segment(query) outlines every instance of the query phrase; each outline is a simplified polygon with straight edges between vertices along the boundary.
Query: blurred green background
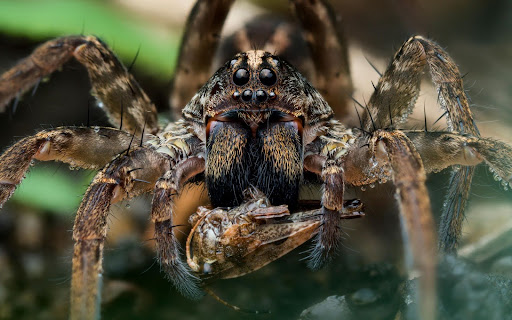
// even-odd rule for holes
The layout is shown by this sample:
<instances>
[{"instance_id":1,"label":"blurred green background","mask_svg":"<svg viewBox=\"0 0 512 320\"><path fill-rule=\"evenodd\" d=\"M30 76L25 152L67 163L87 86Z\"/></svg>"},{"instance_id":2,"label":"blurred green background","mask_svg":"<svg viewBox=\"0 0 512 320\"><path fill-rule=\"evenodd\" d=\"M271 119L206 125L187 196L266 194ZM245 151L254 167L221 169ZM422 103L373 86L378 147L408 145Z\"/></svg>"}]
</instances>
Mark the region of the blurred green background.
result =
<instances>
[{"instance_id":1,"label":"blurred green background","mask_svg":"<svg viewBox=\"0 0 512 320\"><path fill-rule=\"evenodd\" d=\"M483 0L425 1L418 0L360 1L339 0L331 2L343 19L350 48L351 66L358 100L368 100L378 76L367 63L366 57L383 71L394 52L410 34L424 34L439 42L458 63L474 107L475 117L482 133L512 144L512 3L506 0L488 1ZM52 0L14 1L0 0L0 73L31 52L41 42L59 36L74 34L95 34L107 42L127 66L139 54L132 70L135 76L162 113L166 113L168 95L183 26L193 0L160 0L142 1L130 0L104 1ZM94 172L70 171L57 164L37 163L0 214L0 319L66 319L72 244L70 232L76 208ZM311 273L300 260L307 247L255 273L240 279L217 281L214 285L216 291L230 302L252 309L271 309L274 314L258 317L268 319L296 319L302 310L330 295L350 292L349 275L356 273L370 263L389 262L400 265L400 234L394 206L382 210L382 197L392 197L392 189L383 185L368 196L357 190L350 191L358 197L367 197L368 216L360 221L347 222L347 241L340 258L325 270ZM114 207L105 259L105 319L126 318L234 319L252 317L233 312L208 297L199 302L188 301L175 292L154 263L147 212L148 207L146 200ZM79 125L87 123L88 113L92 125L108 125L107 119L90 96L87 75L78 63L71 62L40 85L34 95L27 93L18 104L16 112L0 114L0 145L3 150L15 141L40 129L64 125ZM473 186L465 244L473 244L506 224L512 212L512 195L500 189L485 168L480 167ZM270 12L289 18L288 2L284 1L238 1L228 18L225 33L234 31L255 14ZM442 173L428 179L435 212L439 212L448 174ZM436 94L427 86L417 103L432 111L428 117L431 124L442 112L435 108ZM492 270L494 262L511 254L506 250L479 264ZM423 107L420 112L412 116L410 126L421 126L423 122Z\"/></svg>"}]
</instances>

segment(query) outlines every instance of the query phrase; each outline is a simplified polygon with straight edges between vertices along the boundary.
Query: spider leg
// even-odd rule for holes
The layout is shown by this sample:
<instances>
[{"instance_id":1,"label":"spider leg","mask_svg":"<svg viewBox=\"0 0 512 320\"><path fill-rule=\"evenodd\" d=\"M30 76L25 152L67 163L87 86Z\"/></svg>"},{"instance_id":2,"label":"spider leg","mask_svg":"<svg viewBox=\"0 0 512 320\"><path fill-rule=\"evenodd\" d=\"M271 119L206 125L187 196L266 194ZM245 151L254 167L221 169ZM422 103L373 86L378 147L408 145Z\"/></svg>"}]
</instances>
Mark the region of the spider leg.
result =
<instances>
[{"instance_id":1,"label":"spider leg","mask_svg":"<svg viewBox=\"0 0 512 320\"><path fill-rule=\"evenodd\" d=\"M403 131L411 140L420 154L427 173L432 172L438 172L450 166L458 165L469 166L474 166L480 163L485 162L504 187L508 188L512 182L512 146L502 142L489 138L483 138L451 132Z\"/></svg>"},{"instance_id":2,"label":"spider leg","mask_svg":"<svg viewBox=\"0 0 512 320\"><path fill-rule=\"evenodd\" d=\"M195 4L188 18L185 28L186 32L183 37L172 87L170 101L171 110L176 119L181 118L181 110L191 99L196 92L201 88L211 76L211 65L215 55L224 21L234 0L198 0Z\"/></svg>"},{"instance_id":3,"label":"spider leg","mask_svg":"<svg viewBox=\"0 0 512 320\"><path fill-rule=\"evenodd\" d=\"M499 181L506 190L512 186L512 146L502 142L489 138L483 138L449 132L439 132L409 131L405 132L413 143L420 154L427 172L437 172L449 166L460 165L464 168L470 168L484 161L493 173L495 180ZM444 215L440 228L440 246L447 250L455 245L461 234L463 219L448 219ZM455 202L463 200L458 197Z\"/></svg>"},{"instance_id":4,"label":"spider leg","mask_svg":"<svg viewBox=\"0 0 512 320\"><path fill-rule=\"evenodd\" d=\"M352 92L352 86L348 61L347 48L339 19L334 12L326 0L317 0L313 1L305 0L293 0L291 3L292 7L302 26L304 32L304 36L310 48L315 71L313 81L315 87L322 95L334 111L335 115L341 118L348 115L348 111L347 98L351 96Z\"/></svg>"},{"instance_id":5,"label":"spider leg","mask_svg":"<svg viewBox=\"0 0 512 320\"><path fill-rule=\"evenodd\" d=\"M428 192L425 184L426 176L422 161L412 142L400 131L380 131L375 132L371 140L372 152L378 161L386 162L390 165L398 202L402 224L404 228L404 244L406 252L406 265L410 275L416 270L420 272L418 296L419 312L421 319L435 319L436 306L436 276L436 238L435 229Z\"/></svg>"},{"instance_id":6,"label":"spider leg","mask_svg":"<svg viewBox=\"0 0 512 320\"><path fill-rule=\"evenodd\" d=\"M442 108L446 110L449 130L465 134L470 134L476 137L480 135L473 118L463 86L463 82L456 64L446 52L434 42L419 36L415 36L406 41L399 50L378 83L374 92L368 104L368 109L363 118L363 128L367 131L372 131L379 128L388 128L404 122L414 106L419 93L421 71L428 66L432 80L438 94L438 101ZM462 222L474 172L474 167L463 166L452 172L440 224L440 248L448 252L455 251L461 232Z\"/></svg>"},{"instance_id":7,"label":"spider leg","mask_svg":"<svg viewBox=\"0 0 512 320\"><path fill-rule=\"evenodd\" d=\"M107 218L111 204L126 198L130 198L152 190L158 178L163 175L170 165L169 158L165 155L148 148L138 148L128 154L123 153L107 165L96 176L86 192L76 216L73 231L73 238L75 242L73 258L71 296L71 319L95 319L99 317L99 307L101 291L102 263L103 248L107 230Z\"/></svg>"},{"instance_id":8,"label":"spider leg","mask_svg":"<svg viewBox=\"0 0 512 320\"><path fill-rule=\"evenodd\" d=\"M419 280L420 310L423 319L433 319L435 309L435 287L436 239L428 192L425 185L426 174L421 158L410 139L402 131L393 131L377 130L370 134L361 132L359 136L354 136L349 132L337 121L333 120L327 124L327 134L320 139L318 145L312 144L304 161L305 170L320 173L325 182L322 204L330 209L336 209L340 207L328 207L338 203L343 195L343 184L355 186L361 186L393 180L396 187L396 195L404 228L404 246L406 250L406 260L409 273L413 274L413 270L418 270L422 276ZM322 242L313 249L321 253ZM324 255L313 252L322 259ZM341 218L350 218L350 216L341 215ZM335 242L330 246L335 248ZM340 239L331 239L325 238L335 241Z\"/></svg>"},{"instance_id":9,"label":"spider leg","mask_svg":"<svg viewBox=\"0 0 512 320\"><path fill-rule=\"evenodd\" d=\"M61 161L77 167L91 169L98 169L106 165L116 155L129 147L132 137L129 133L113 128L90 127L62 127L55 129L42 131L33 136L26 137L7 149L0 157L0 207L8 200L25 175L33 160L47 161L54 160Z\"/></svg>"},{"instance_id":10,"label":"spider leg","mask_svg":"<svg viewBox=\"0 0 512 320\"><path fill-rule=\"evenodd\" d=\"M429 69L432 81L438 93L438 99L441 107L447 111L446 116L448 120L449 130L479 136L478 130L474 121L463 86L462 79L455 63L447 53L434 42L419 36L414 36L404 43L395 55L387 69L380 79L368 103L368 112L363 115L363 130L372 131L376 128L390 128L406 121L414 106L419 94L422 72L426 65Z\"/></svg>"},{"instance_id":11,"label":"spider leg","mask_svg":"<svg viewBox=\"0 0 512 320\"><path fill-rule=\"evenodd\" d=\"M341 219L347 219L359 217L365 215L359 210L351 210L353 206L360 206L360 201L356 200L344 201L343 197L345 184L344 181L344 171L338 162L320 155L310 155L305 158L304 163L305 170L319 174L323 181L323 189L321 213L321 223L319 229L309 256L308 266L313 269L318 269L334 257L340 243L342 232L340 225Z\"/></svg>"},{"instance_id":12,"label":"spider leg","mask_svg":"<svg viewBox=\"0 0 512 320\"><path fill-rule=\"evenodd\" d=\"M47 42L35 49L33 53L0 76L0 112L4 111L6 104L21 92L25 92L40 81L40 79L49 75L60 68L64 64L73 57L83 65L88 71L92 86L92 93L101 103L109 117L112 124L120 128L122 122L123 129L132 133L136 131L141 132L145 124L146 131L155 134L158 130L156 108L133 77L110 49L98 38L91 36L69 36L55 39Z\"/></svg>"},{"instance_id":13,"label":"spider leg","mask_svg":"<svg viewBox=\"0 0 512 320\"><path fill-rule=\"evenodd\" d=\"M199 289L198 284L199 280L191 271L187 264L180 259L181 250L180 245L173 231L173 203L173 199L187 180L205 170L205 162L203 158L197 157L191 157L179 163L158 180L153 196L151 218L155 225L155 236L158 258L162 269L180 293L189 298L193 299L197 299L203 296L203 292Z\"/></svg>"},{"instance_id":14,"label":"spider leg","mask_svg":"<svg viewBox=\"0 0 512 320\"><path fill-rule=\"evenodd\" d=\"M324 191L322 196L321 221L319 229L309 256L308 266L313 269L319 269L326 263L333 258L338 248L342 234L340 226L341 218L340 212L343 207L343 196L344 190L343 169L332 160L327 160L321 156L310 156L305 159L304 164L306 170L320 174L324 182L323 187Z\"/></svg>"},{"instance_id":15,"label":"spider leg","mask_svg":"<svg viewBox=\"0 0 512 320\"><path fill-rule=\"evenodd\" d=\"M489 138L474 138L468 142L468 145L476 150L493 172L495 180L501 181L502 186L506 188L512 188L512 146L502 142Z\"/></svg>"}]
</instances>

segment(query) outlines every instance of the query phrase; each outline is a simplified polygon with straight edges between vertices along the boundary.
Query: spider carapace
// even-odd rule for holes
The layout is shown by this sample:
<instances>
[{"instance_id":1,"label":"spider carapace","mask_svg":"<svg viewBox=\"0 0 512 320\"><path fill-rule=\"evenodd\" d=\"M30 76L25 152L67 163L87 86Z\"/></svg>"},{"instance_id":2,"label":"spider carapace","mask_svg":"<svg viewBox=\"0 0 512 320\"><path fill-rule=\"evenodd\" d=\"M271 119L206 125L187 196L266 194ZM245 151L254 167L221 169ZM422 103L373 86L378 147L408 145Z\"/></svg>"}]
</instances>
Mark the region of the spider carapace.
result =
<instances>
[{"instance_id":1,"label":"spider carapace","mask_svg":"<svg viewBox=\"0 0 512 320\"><path fill-rule=\"evenodd\" d=\"M286 204L292 207L296 206L303 173L304 144L310 144L317 136L315 126L331 117L332 111L328 105L294 67L277 57L263 51L250 51L238 55L224 65L192 100L184 110L184 118L199 125L206 123L206 166L205 173L207 188L213 207L232 207L240 204L243 199L243 192L251 186L260 190L267 196L271 203L277 205ZM200 101L205 98L209 100L204 106Z\"/></svg>"}]
</instances>

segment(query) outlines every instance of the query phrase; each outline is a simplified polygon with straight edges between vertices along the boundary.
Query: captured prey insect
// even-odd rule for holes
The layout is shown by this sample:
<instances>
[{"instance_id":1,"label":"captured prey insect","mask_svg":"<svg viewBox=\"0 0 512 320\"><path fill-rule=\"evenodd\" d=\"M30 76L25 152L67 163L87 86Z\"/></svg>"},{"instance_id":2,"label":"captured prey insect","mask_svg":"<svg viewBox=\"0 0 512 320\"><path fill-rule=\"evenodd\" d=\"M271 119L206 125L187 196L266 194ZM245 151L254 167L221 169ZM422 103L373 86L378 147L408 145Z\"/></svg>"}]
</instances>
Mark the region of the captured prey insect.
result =
<instances>
[{"instance_id":1,"label":"captured prey insect","mask_svg":"<svg viewBox=\"0 0 512 320\"><path fill-rule=\"evenodd\" d=\"M76 216L73 235L75 241L71 288L71 319L98 318L103 251L110 205L146 193L152 193L151 219L154 223L156 248L161 267L178 290L187 297L196 298L202 296L200 276L235 277L253 271L278 258L314 236L309 262L311 269L318 269L333 258L341 238L340 220L363 216L360 200L345 200L346 186L358 187L391 181L397 187L395 196L403 223L409 271L419 271L420 316L424 319L435 319L435 269L438 245L426 183L426 174L455 165L440 232L439 247L451 252L456 248L474 167L484 161L507 186L512 178L512 147L491 138L482 138L474 122L458 69L448 54L434 42L420 36L413 36L403 44L380 79L368 104L361 109L360 127L348 128L334 117L347 116L349 105L347 97L352 90L346 48L335 17L326 0L292 0L292 7L303 29L303 45L309 53L309 69L304 68L307 78L287 60L287 48L280 39L291 32L288 27L276 28L276 34L259 50L253 50L245 37L238 37L237 53L211 75L211 67L224 21L233 1L227 0L198 0L189 18L174 81L170 104L174 111L182 110L182 118L163 127L158 126L156 108L142 89L105 43L93 36L71 36L48 41L0 77L0 108L74 57L88 70L94 96L103 104L114 128L65 127L42 131L19 141L0 155L0 205L8 200L34 160L58 160L78 167L99 170L85 194ZM173 205L176 195L192 180L204 181L213 209L202 209L192 219L193 229L187 240L188 266L180 258L180 245L173 231ZM448 121L448 130L443 132L398 130L397 126L406 121L418 97L420 80L424 69L428 69ZM322 181L321 205L312 212L300 212L299 191L311 176ZM256 199L244 197L251 188L257 189Z\"/></svg>"},{"instance_id":2,"label":"captured prey insect","mask_svg":"<svg viewBox=\"0 0 512 320\"><path fill-rule=\"evenodd\" d=\"M322 219L321 209L291 213L286 205L272 206L269 200L260 191L248 189L246 199L241 205L228 210L221 208L208 209L200 206L198 212L190 216L190 223L193 227L187 239L186 252L188 264L193 271L203 275L203 279L212 276L220 278L229 278L238 277L256 270L279 258L312 238L318 232ZM344 200L344 212L340 215L345 219L358 218L364 215L362 205L359 200Z\"/></svg>"}]
</instances>

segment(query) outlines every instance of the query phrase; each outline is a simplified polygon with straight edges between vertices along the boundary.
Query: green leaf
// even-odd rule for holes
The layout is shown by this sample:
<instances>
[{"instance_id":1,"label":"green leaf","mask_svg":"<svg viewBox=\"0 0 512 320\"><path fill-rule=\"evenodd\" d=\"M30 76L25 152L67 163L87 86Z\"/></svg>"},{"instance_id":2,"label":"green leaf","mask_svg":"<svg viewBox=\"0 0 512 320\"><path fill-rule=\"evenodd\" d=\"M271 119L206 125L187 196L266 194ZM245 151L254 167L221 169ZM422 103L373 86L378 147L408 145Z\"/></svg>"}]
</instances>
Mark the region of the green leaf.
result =
<instances>
[{"instance_id":1,"label":"green leaf","mask_svg":"<svg viewBox=\"0 0 512 320\"><path fill-rule=\"evenodd\" d=\"M120 10L109 2L74 0L2 0L0 4L0 31L11 35L27 37L39 41L66 35L81 34L91 34L102 38L125 63L131 63L140 46L140 51L135 68L144 68L146 72L163 79L167 79L171 77L178 51L180 35L171 33L151 23L138 18L133 14Z\"/></svg>"}]
</instances>

